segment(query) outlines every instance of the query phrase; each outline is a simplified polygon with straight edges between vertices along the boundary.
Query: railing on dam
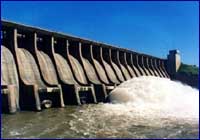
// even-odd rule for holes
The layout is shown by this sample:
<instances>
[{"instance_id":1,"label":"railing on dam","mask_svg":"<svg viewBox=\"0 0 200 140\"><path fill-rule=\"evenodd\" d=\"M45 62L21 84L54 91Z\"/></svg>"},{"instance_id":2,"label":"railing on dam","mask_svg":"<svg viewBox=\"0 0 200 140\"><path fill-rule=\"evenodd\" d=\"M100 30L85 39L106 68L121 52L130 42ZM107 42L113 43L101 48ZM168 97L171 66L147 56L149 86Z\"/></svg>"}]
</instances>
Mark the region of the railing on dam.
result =
<instances>
[{"instance_id":1,"label":"railing on dam","mask_svg":"<svg viewBox=\"0 0 200 140\"><path fill-rule=\"evenodd\" d=\"M1 34L1 38L2 42L1 47L2 52L1 57L2 61L1 76L1 89L3 105L3 111L8 112L14 112L19 109L24 110L40 110L44 108L55 107L63 107L69 104L80 105L84 103L92 103L105 102L111 90L121 83L134 77L143 76L149 76L149 75L169 78L169 75L166 70L166 60L152 56L140 53L106 44L63 34L27 26L6 21L1 21L2 25Z\"/></svg>"}]
</instances>

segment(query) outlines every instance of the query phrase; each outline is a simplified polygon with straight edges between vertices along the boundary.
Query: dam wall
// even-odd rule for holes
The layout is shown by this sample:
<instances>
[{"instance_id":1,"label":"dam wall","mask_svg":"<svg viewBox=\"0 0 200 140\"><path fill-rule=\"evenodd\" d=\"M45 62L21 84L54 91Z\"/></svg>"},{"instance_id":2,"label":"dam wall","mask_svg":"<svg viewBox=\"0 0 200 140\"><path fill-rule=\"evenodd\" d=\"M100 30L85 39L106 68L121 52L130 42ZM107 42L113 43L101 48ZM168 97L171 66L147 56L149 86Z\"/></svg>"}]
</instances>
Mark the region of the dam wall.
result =
<instances>
[{"instance_id":1,"label":"dam wall","mask_svg":"<svg viewBox=\"0 0 200 140\"><path fill-rule=\"evenodd\" d=\"M45 108L56 107L65 107L65 105L79 105L87 103L93 103L106 102L107 97L114 88L121 83L134 77L145 76L156 76L166 78L171 78L167 68L170 64L171 60L164 59L145 54L140 53L106 44L64 34L28 26L6 21L1 21L2 25L1 32L1 48L2 52L1 57L2 62L1 75L1 90L3 105L3 110L10 113L15 112L18 110L32 110L39 111Z\"/></svg>"}]
</instances>

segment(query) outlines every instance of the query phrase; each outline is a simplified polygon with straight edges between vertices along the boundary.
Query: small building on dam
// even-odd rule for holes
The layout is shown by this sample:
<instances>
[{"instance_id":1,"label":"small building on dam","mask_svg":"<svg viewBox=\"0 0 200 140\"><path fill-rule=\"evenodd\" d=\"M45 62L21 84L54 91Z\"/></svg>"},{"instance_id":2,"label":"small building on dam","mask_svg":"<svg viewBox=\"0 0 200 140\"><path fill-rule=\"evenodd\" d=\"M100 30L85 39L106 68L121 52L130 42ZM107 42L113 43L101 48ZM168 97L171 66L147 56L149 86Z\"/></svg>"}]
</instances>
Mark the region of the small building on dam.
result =
<instances>
[{"instance_id":1,"label":"small building on dam","mask_svg":"<svg viewBox=\"0 0 200 140\"><path fill-rule=\"evenodd\" d=\"M2 25L1 32L1 85L2 107L3 112L13 113L19 110L32 110L39 111L44 108L57 107L65 107L65 105L79 105L87 103L91 103L106 102L110 91L112 90L121 83L134 77L145 76L154 76L166 78L172 78L179 68L181 63L180 56L178 51L170 51L167 59L160 58L145 54L136 52L106 44L72 36L67 35L38 28L23 25L7 21L1 21Z\"/></svg>"}]
</instances>

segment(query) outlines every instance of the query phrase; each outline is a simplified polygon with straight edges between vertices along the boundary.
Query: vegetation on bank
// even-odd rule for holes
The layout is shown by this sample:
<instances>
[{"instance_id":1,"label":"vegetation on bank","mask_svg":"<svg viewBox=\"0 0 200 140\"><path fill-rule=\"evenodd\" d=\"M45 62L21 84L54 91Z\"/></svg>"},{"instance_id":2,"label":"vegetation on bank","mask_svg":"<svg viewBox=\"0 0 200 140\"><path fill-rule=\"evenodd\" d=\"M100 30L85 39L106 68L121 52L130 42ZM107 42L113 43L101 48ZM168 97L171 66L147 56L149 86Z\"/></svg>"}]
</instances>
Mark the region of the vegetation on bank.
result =
<instances>
[{"instance_id":1,"label":"vegetation on bank","mask_svg":"<svg viewBox=\"0 0 200 140\"><path fill-rule=\"evenodd\" d=\"M190 65L181 63L181 65L178 71L178 72L183 73L191 74L194 75L198 75L199 69L196 65Z\"/></svg>"}]
</instances>

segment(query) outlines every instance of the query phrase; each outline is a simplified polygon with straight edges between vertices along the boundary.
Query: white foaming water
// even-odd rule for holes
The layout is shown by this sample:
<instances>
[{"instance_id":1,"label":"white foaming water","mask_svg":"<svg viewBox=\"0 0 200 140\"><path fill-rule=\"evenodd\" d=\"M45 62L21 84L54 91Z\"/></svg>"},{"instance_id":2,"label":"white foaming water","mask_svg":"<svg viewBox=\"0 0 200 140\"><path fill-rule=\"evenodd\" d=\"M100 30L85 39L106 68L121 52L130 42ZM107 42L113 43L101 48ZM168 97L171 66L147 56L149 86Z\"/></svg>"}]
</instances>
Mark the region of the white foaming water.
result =
<instances>
[{"instance_id":1,"label":"white foaming water","mask_svg":"<svg viewBox=\"0 0 200 140\"><path fill-rule=\"evenodd\" d=\"M198 116L199 97L198 90L185 85L179 82L175 82L168 79L148 76L149 77L142 77L134 78L130 80L123 83L112 91L110 95L111 103L103 104L91 105L85 105L80 109L78 113L75 113L76 117L70 121L70 129L77 134L85 135L92 138L97 137L122 138L194 138L198 137Z\"/></svg>"},{"instance_id":2,"label":"white foaming water","mask_svg":"<svg viewBox=\"0 0 200 140\"><path fill-rule=\"evenodd\" d=\"M132 113L129 115L137 115L145 117L158 118L170 118L168 117L179 118L190 119L199 117L199 94L197 89L188 86L176 81L172 81L169 79L149 76L147 77L141 77L132 79L123 83L111 92L110 96L111 102L116 104L111 108L118 110L120 114L127 114Z\"/></svg>"}]
</instances>

